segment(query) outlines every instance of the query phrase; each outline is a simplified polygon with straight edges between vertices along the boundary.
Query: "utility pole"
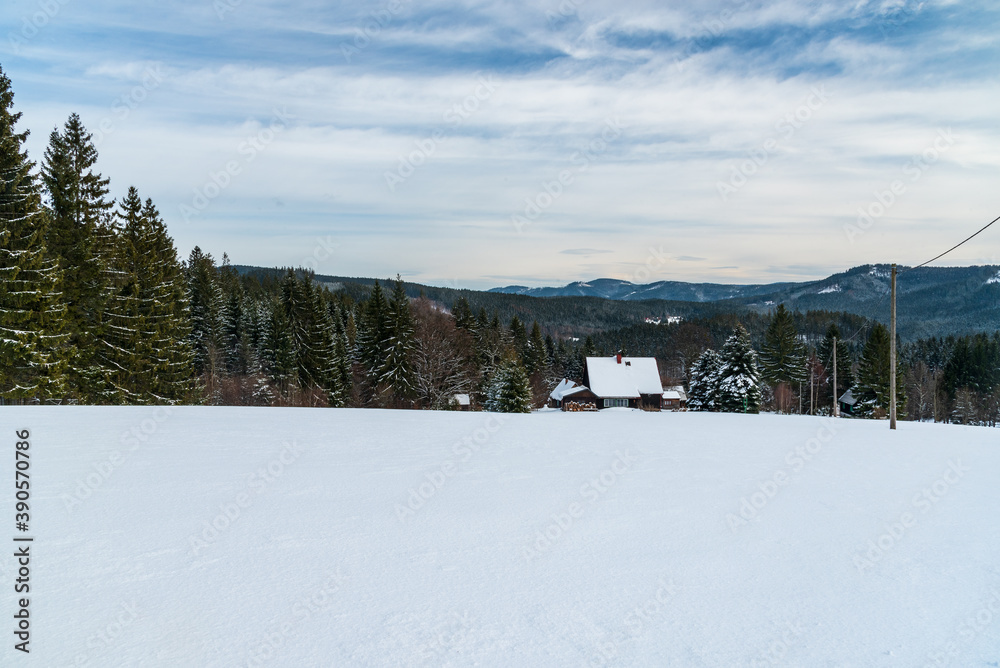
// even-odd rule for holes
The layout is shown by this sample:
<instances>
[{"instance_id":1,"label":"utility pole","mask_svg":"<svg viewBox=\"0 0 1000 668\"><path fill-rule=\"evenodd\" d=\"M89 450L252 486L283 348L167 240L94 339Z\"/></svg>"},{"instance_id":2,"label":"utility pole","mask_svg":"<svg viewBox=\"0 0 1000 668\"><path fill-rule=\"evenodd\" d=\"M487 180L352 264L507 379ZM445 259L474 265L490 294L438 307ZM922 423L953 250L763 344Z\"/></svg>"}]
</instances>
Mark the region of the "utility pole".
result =
<instances>
[{"instance_id":1,"label":"utility pole","mask_svg":"<svg viewBox=\"0 0 1000 668\"><path fill-rule=\"evenodd\" d=\"M810 415L813 415L815 411L815 394L814 390L815 368L810 359Z\"/></svg>"},{"instance_id":2,"label":"utility pole","mask_svg":"<svg viewBox=\"0 0 1000 668\"><path fill-rule=\"evenodd\" d=\"M897 430L897 409L896 386L897 360L896 332L897 322L896 294L897 290L897 266L894 262L892 265L891 284L891 320L890 335L891 339L890 346L890 405L889 409L890 421L890 430Z\"/></svg>"},{"instance_id":3,"label":"utility pole","mask_svg":"<svg viewBox=\"0 0 1000 668\"><path fill-rule=\"evenodd\" d=\"M837 352L838 340L836 336L833 339L833 413L834 417L840 417L838 390L837 371Z\"/></svg>"}]
</instances>

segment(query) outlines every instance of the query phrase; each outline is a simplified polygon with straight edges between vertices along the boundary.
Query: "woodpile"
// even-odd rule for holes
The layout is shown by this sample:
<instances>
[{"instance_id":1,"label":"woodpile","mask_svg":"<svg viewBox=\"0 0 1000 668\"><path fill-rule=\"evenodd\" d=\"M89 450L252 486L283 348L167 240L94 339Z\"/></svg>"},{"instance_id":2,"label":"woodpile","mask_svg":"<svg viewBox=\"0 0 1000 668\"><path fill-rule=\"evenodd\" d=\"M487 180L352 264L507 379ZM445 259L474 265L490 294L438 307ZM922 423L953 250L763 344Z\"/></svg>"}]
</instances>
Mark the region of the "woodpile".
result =
<instances>
[{"instance_id":1,"label":"woodpile","mask_svg":"<svg viewBox=\"0 0 1000 668\"><path fill-rule=\"evenodd\" d=\"M570 401L568 402L564 402L564 410L568 412L597 412L598 410L595 404L588 402L576 402Z\"/></svg>"}]
</instances>

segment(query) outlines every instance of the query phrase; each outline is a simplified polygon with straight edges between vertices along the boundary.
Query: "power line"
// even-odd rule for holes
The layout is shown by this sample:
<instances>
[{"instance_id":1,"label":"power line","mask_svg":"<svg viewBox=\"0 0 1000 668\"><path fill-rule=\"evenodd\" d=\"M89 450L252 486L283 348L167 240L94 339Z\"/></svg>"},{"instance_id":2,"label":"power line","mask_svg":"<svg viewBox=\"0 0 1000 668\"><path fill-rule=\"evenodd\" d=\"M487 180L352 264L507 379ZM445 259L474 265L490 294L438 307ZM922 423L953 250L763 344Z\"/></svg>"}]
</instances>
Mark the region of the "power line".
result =
<instances>
[{"instance_id":1,"label":"power line","mask_svg":"<svg viewBox=\"0 0 1000 668\"><path fill-rule=\"evenodd\" d=\"M922 268L938 260L952 252L978 236L1000 220L999 216L976 232L953 247L933 258L919 265L905 269L897 274L899 275L917 269ZM890 293L888 290L881 297L871 312L872 316L877 313ZM858 329L856 333L844 342L852 342L864 331L869 328L867 324ZM866 317L867 320L872 320L872 317Z\"/></svg>"},{"instance_id":2,"label":"power line","mask_svg":"<svg viewBox=\"0 0 1000 668\"><path fill-rule=\"evenodd\" d=\"M1000 217L997 217L992 221L969 237L943 253L927 261L922 264L908 269L903 272L924 267L952 252L966 243L979 235L994 224L1000 221Z\"/></svg>"}]
</instances>

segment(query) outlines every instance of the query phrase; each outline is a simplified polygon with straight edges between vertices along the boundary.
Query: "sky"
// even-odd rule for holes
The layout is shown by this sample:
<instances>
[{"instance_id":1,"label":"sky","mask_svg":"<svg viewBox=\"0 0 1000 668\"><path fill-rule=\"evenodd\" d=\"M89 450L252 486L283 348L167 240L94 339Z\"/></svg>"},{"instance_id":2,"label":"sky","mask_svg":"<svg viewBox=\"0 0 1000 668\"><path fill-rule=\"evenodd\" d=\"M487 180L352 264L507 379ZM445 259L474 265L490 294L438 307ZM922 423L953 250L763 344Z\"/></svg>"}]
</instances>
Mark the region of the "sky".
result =
<instances>
[{"instance_id":1,"label":"sky","mask_svg":"<svg viewBox=\"0 0 1000 668\"><path fill-rule=\"evenodd\" d=\"M814 279L866 263L917 264L945 250L1000 214L1000 5L994 2L861 2L711 0L697 3L587 0L516 2L379 0L372 2L229 0L198 1L7 0L0 21L0 65L11 79L32 159L41 160L50 132L75 111L92 133L115 198L134 185L158 206L183 257L195 246L237 264L308 267L325 275L391 277L450 287L538 286L607 277L642 283L663 280L751 283ZM938 264L1000 264L1000 229L991 230Z\"/></svg>"}]
</instances>

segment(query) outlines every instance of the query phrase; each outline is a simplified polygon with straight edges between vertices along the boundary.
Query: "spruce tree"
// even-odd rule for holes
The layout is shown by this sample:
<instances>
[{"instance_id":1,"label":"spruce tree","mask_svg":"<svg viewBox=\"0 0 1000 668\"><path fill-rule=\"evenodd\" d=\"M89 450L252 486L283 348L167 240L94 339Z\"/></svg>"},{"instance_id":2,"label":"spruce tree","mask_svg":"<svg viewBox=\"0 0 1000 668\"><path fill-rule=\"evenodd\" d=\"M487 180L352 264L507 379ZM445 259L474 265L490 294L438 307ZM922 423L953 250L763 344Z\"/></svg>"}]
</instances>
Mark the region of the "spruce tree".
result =
<instances>
[{"instance_id":1,"label":"spruce tree","mask_svg":"<svg viewBox=\"0 0 1000 668\"><path fill-rule=\"evenodd\" d=\"M799 335L792 315L782 303L777 308L766 333L760 356L761 369L763 378L774 387L781 384L795 385L805 381L807 377L807 352L804 344L799 339Z\"/></svg>"},{"instance_id":2,"label":"spruce tree","mask_svg":"<svg viewBox=\"0 0 1000 668\"><path fill-rule=\"evenodd\" d=\"M190 344L190 314L188 309L186 280L172 241L155 206L150 199L144 204L133 186L119 205L117 250L111 260L114 280L105 314L106 320L99 355L108 377L112 402L128 404L181 403L191 399L195 386L193 356Z\"/></svg>"},{"instance_id":3,"label":"spruce tree","mask_svg":"<svg viewBox=\"0 0 1000 668\"><path fill-rule=\"evenodd\" d=\"M718 409L719 376L722 366L722 359L718 353L711 349L706 349L698 358L693 365L691 371L691 380L689 385L687 406L690 410L701 411L712 411Z\"/></svg>"},{"instance_id":4,"label":"spruce tree","mask_svg":"<svg viewBox=\"0 0 1000 668\"><path fill-rule=\"evenodd\" d=\"M718 393L720 410L727 412L758 413L761 401L760 374L756 353L752 348L748 332L742 325L738 325L735 333L728 339L721 352L722 364L719 373Z\"/></svg>"},{"instance_id":5,"label":"spruce tree","mask_svg":"<svg viewBox=\"0 0 1000 668\"><path fill-rule=\"evenodd\" d=\"M888 416L890 403L890 336L887 328L882 323L876 323L873 327L863 351L858 371L858 376L854 394L858 402L854 412L862 417ZM903 375L897 366L897 414L903 417L906 404Z\"/></svg>"},{"instance_id":6,"label":"spruce tree","mask_svg":"<svg viewBox=\"0 0 1000 668\"><path fill-rule=\"evenodd\" d=\"M470 330L474 329L475 325L475 319L472 314L470 306L467 299L464 296L457 299L452 309L454 319L456 326L463 329Z\"/></svg>"},{"instance_id":7,"label":"spruce tree","mask_svg":"<svg viewBox=\"0 0 1000 668\"><path fill-rule=\"evenodd\" d=\"M527 366L528 350L528 336L524 324L517 315L513 315L509 327L509 334L513 343L514 349L517 353L522 363Z\"/></svg>"},{"instance_id":8,"label":"spruce tree","mask_svg":"<svg viewBox=\"0 0 1000 668\"><path fill-rule=\"evenodd\" d=\"M526 371L517 359L512 356L507 356L501 363L494 372L490 380L484 407L487 411L507 413L530 413L532 405L532 394L528 377Z\"/></svg>"},{"instance_id":9,"label":"spruce tree","mask_svg":"<svg viewBox=\"0 0 1000 668\"><path fill-rule=\"evenodd\" d=\"M397 277L389 307L390 317L390 333L384 362L380 371L379 384L389 389L398 400L407 400L414 396L415 381L412 358L415 349L414 326L409 299L406 294L403 282Z\"/></svg>"},{"instance_id":10,"label":"spruce tree","mask_svg":"<svg viewBox=\"0 0 1000 668\"><path fill-rule=\"evenodd\" d=\"M196 245L189 256L186 267L186 273L191 326L189 340L193 353L193 361L196 375L200 376L211 368L212 356L221 346L222 331L221 318L223 307L223 299L216 266L211 254L205 253Z\"/></svg>"},{"instance_id":11,"label":"spruce tree","mask_svg":"<svg viewBox=\"0 0 1000 668\"><path fill-rule=\"evenodd\" d=\"M330 406L339 407L347 405L351 398L353 380L351 370L350 344L343 310L333 303L331 317L333 325L334 359L333 381L334 389L330 399Z\"/></svg>"},{"instance_id":12,"label":"spruce tree","mask_svg":"<svg viewBox=\"0 0 1000 668\"><path fill-rule=\"evenodd\" d=\"M235 375L246 375L249 357L249 332L246 327L248 321L244 310L245 304L241 288L236 284L225 297L224 307L222 311L221 339L227 373Z\"/></svg>"},{"instance_id":13,"label":"spruce tree","mask_svg":"<svg viewBox=\"0 0 1000 668\"><path fill-rule=\"evenodd\" d=\"M526 369L529 374L544 373L548 365L549 358L545 340L542 336L540 327L537 321L533 321L531 333L527 345L527 356L525 360L525 365Z\"/></svg>"},{"instance_id":14,"label":"spruce tree","mask_svg":"<svg viewBox=\"0 0 1000 668\"><path fill-rule=\"evenodd\" d=\"M107 295L107 275L101 250L101 229L113 204L108 200L108 180L93 170L98 156L91 137L76 114L71 114L62 131L53 130L41 170L41 176L49 201L49 224L46 234L46 247L58 264L62 277L62 294L67 307L66 330L76 354L70 369L70 378L75 398L85 402L95 402L101 394L101 374L96 357L103 312Z\"/></svg>"},{"instance_id":15,"label":"spruce tree","mask_svg":"<svg viewBox=\"0 0 1000 668\"><path fill-rule=\"evenodd\" d=\"M280 395L287 399L295 386L298 365L296 357L295 343L289 318L283 303L276 301L267 312L262 341L264 368Z\"/></svg>"},{"instance_id":16,"label":"spruce tree","mask_svg":"<svg viewBox=\"0 0 1000 668\"><path fill-rule=\"evenodd\" d=\"M368 298L364 303L361 310L361 317L358 323L357 346L359 360L365 368L372 386L378 383L379 372L384 365L388 349L388 342L391 335L391 326L390 309L380 282L376 281Z\"/></svg>"},{"instance_id":17,"label":"spruce tree","mask_svg":"<svg viewBox=\"0 0 1000 668\"><path fill-rule=\"evenodd\" d=\"M22 149L29 133L14 131L22 113L12 111L13 97L10 81L0 68L0 399L7 402L52 401L64 399L69 391L67 372L70 360L75 354L66 335L67 313L60 290L61 278L57 260L48 256L45 244L48 221L42 206L40 191L32 173L34 165Z\"/></svg>"}]
</instances>

